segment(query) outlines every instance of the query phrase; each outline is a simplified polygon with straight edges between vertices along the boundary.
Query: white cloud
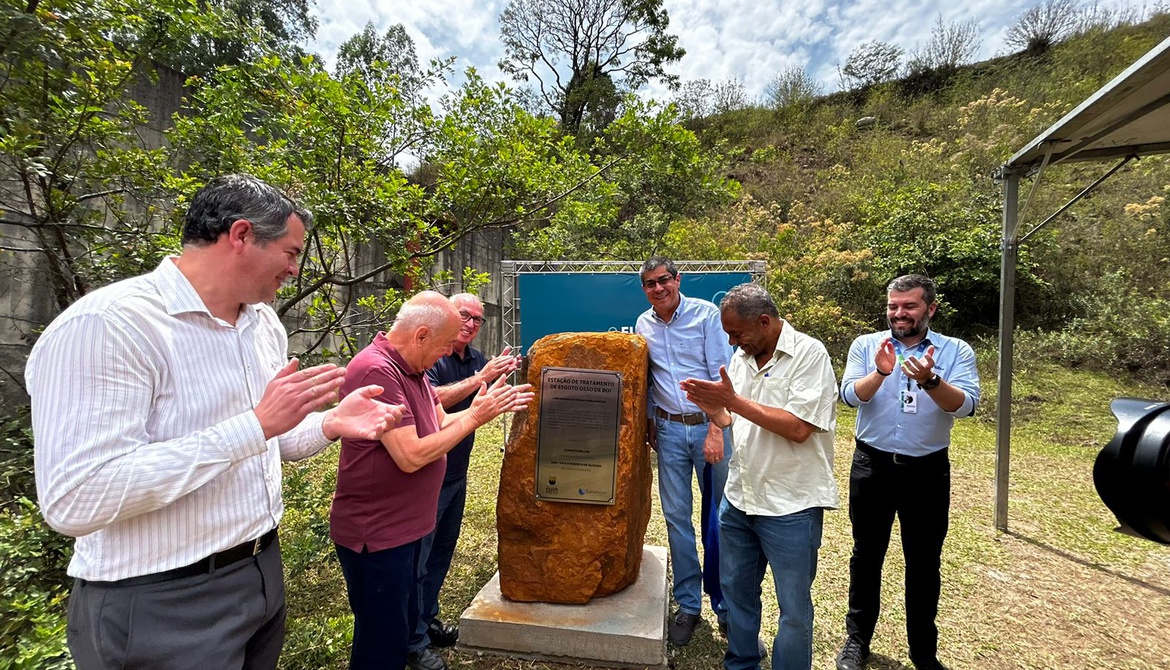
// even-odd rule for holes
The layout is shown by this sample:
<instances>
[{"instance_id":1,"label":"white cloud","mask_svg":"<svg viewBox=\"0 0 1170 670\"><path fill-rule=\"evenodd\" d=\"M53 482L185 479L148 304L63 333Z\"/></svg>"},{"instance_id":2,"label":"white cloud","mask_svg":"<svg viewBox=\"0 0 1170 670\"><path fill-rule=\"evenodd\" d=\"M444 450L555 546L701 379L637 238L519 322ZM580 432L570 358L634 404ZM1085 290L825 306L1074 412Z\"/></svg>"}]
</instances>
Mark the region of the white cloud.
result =
<instances>
[{"instance_id":1,"label":"white cloud","mask_svg":"<svg viewBox=\"0 0 1170 670\"><path fill-rule=\"evenodd\" d=\"M1002 35L1024 10L1042 0L967 0L961 3L937 0L809 0L803 3L751 0L664 0L670 19L669 31L677 36L687 55L669 70L682 78L721 81L738 77L751 99L760 97L771 78L782 69L798 65L824 84L826 92L840 88L837 68L857 46L872 39L895 44L908 52L926 43L940 14L946 23L977 21L982 42L978 59L1005 52ZM380 33L401 22L414 40L420 61L455 56L457 74L472 65L488 81L509 81L496 65L504 53L499 40L498 18L507 0L317 0L320 26L316 42L309 46L332 66L338 46L371 20ZM660 99L669 95L661 85L650 85L646 93ZM1101 8L1127 7L1126 0L1100 0Z\"/></svg>"}]
</instances>

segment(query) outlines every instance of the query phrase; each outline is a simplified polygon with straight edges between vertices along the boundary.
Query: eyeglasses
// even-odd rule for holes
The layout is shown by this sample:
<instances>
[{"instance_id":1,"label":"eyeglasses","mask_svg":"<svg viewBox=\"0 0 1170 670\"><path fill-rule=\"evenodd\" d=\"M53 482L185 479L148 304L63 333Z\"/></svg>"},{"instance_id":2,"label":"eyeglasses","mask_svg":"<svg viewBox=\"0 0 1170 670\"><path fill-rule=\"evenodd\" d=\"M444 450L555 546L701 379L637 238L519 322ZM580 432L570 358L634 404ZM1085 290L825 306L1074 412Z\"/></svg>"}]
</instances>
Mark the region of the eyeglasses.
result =
<instances>
[{"instance_id":1,"label":"eyeglasses","mask_svg":"<svg viewBox=\"0 0 1170 670\"><path fill-rule=\"evenodd\" d=\"M657 286L665 286L676 278L668 275L667 276L663 276L656 279L648 279L643 281L642 285L645 290L652 290Z\"/></svg>"},{"instance_id":2,"label":"eyeglasses","mask_svg":"<svg viewBox=\"0 0 1170 670\"><path fill-rule=\"evenodd\" d=\"M472 321L476 326L481 326L485 322L485 318L481 316L476 316L460 309L459 314L462 322Z\"/></svg>"}]
</instances>

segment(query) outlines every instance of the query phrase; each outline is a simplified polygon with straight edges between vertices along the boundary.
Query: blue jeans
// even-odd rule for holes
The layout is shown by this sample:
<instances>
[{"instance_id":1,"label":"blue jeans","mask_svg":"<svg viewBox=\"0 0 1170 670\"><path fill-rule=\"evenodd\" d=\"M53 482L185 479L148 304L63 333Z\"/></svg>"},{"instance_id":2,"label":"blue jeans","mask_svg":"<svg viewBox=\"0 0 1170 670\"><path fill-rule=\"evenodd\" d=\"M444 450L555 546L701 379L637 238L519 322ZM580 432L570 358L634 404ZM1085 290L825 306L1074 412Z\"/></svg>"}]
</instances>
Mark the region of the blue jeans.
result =
<instances>
[{"instance_id":1,"label":"blue jeans","mask_svg":"<svg viewBox=\"0 0 1170 670\"><path fill-rule=\"evenodd\" d=\"M761 661L757 642L761 621L761 586L766 567L771 566L780 613L778 630L772 644L772 670L809 670L812 666L813 614L811 587L816 575L818 550L822 539L823 508L811 508L780 517L748 515L724 500L720 508L721 558L722 585L728 612L728 648L722 666L727 670L758 670Z\"/></svg>"},{"instance_id":2,"label":"blue jeans","mask_svg":"<svg viewBox=\"0 0 1170 670\"><path fill-rule=\"evenodd\" d=\"M708 594L718 619L722 622L727 617L719 577L719 537L717 511L722 500L727 474L727 465L731 454L729 429L723 432L724 458L716 465L706 463L703 450L709 424L688 425L656 417L658 477L660 499L666 523L673 575L673 592L675 600L684 613L700 614L703 590ZM693 517L692 473L698 478L701 492L701 535L705 558L704 565L700 568Z\"/></svg>"},{"instance_id":3,"label":"blue jeans","mask_svg":"<svg viewBox=\"0 0 1170 670\"><path fill-rule=\"evenodd\" d=\"M420 591L417 578L420 539L408 544L371 553L366 549L359 553L335 543L335 548L346 583L349 603L354 616L354 631L349 664L350 670L361 670L405 667L408 650L408 641L418 619L419 595Z\"/></svg>"},{"instance_id":4,"label":"blue jeans","mask_svg":"<svg viewBox=\"0 0 1170 670\"><path fill-rule=\"evenodd\" d=\"M419 563L419 579L421 587L420 617L410 643L410 651L417 652L429 646L428 626L439 616L439 594L451 564L460 533L466 501L467 481L465 477L455 481L444 481L439 494L436 525L435 529L421 540Z\"/></svg>"}]
</instances>

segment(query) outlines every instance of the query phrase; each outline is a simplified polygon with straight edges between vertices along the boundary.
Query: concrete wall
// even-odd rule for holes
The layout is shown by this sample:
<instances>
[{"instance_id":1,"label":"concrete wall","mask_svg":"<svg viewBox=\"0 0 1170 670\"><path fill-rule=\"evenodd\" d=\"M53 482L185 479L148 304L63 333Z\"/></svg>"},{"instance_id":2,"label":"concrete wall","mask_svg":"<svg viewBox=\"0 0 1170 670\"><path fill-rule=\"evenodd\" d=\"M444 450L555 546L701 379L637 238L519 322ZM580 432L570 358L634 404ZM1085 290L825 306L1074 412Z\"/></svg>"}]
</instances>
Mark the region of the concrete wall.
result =
<instances>
[{"instance_id":1,"label":"concrete wall","mask_svg":"<svg viewBox=\"0 0 1170 670\"><path fill-rule=\"evenodd\" d=\"M435 286L444 294L449 295L467 291L462 284L463 269L468 266L479 272L489 272L492 281L478 290L478 295L484 305L485 321L473 345L489 358L499 353L503 347L501 262L504 257L505 232L499 229L480 230L461 240L453 249L443 252L437 257L434 270L436 275L444 270L451 270L455 280L452 284Z\"/></svg>"},{"instance_id":2,"label":"concrete wall","mask_svg":"<svg viewBox=\"0 0 1170 670\"><path fill-rule=\"evenodd\" d=\"M28 219L29 208L27 194L17 175L9 171L0 171L0 210L10 209L0 215L0 406L28 401L23 386L23 368L32 344L45 325L61 311L52 289L46 256L36 251L41 245L33 230L11 222ZM163 130L171 125L173 115L181 109L185 78L181 73L159 66L154 76L140 76L132 86L130 95L148 110L147 122L137 130L147 147L161 146L164 140Z\"/></svg>"}]
</instances>

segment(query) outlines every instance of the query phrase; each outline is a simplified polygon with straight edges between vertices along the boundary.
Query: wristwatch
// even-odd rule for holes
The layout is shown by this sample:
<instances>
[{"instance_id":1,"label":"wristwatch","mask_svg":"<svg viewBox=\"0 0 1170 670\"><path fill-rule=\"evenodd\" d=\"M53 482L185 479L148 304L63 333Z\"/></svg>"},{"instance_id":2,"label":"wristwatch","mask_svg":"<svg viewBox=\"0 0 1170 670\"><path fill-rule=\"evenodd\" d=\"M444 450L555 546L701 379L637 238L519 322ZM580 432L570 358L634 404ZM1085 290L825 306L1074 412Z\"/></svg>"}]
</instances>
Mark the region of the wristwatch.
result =
<instances>
[{"instance_id":1,"label":"wristwatch","mask_svg":"<svg viewBox=\"0 0 1170 670\"><path fill-rule=\"evenodd\" d=\"M927 391L933 390L939 386L942 380L937 374L936 374L924 382L918 382L917 387L922 390Z\"/></svg>"}]
</instances>

